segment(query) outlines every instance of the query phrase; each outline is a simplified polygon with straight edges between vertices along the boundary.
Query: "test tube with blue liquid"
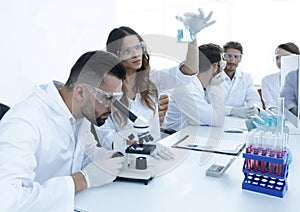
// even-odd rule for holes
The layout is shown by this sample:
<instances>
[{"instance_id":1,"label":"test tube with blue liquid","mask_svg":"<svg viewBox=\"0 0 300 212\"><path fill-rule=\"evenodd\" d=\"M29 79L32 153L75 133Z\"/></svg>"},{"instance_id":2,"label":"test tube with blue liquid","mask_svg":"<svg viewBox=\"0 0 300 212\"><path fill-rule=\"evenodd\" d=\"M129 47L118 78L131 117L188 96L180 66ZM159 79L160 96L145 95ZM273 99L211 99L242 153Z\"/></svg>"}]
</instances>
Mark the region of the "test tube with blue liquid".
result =
<instances>
[{"instance_id":1,"label":"test tube with blue liquid","mask_svg":"<svg viewBox=\"0 0 300 212\"><path fill-rule=\"evenodd\" d=\"M260 111L259 115L262 120L264 121L265 125L267 125L268 121L267 115L265 111L266 110L260 110Z\"/></svg>"},{"instance_id":2,"label":"test tube with blue liquid","mask_svg":"<svg viewBox=\"0 0 300 212\"><path fill-rule=\"evenodd\" d=\"M181 43L185 43L192 42L195 38L191 31L189 31L191 30L186 28L184 29L178 29L177 34L177 42Z\"/></svg>"},{"instance_id":3,"label":"test tube with blue liquid","mask_svg":"<svg viewBox=\"0 0 300 212\"><path fill-rule=\"evenodd\" d=\"M183 29L178 29L177 32L177 42L182 43L188 43L192 42L195 38L195 37L189 28L185 26L185 28ZM180 17L178 14L177 17Z\"/></svg>"}]
</instances>

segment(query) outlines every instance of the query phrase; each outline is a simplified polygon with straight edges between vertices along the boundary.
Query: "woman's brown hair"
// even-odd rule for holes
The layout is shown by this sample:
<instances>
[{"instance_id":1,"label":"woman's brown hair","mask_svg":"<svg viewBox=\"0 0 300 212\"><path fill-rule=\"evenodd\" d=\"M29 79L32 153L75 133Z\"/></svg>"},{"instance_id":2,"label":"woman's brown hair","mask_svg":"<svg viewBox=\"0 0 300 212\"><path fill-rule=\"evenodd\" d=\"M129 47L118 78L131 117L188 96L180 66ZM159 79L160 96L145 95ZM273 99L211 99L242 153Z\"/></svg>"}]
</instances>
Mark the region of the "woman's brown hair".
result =
<instances>
[{"instance_id":1,"label":"woman's brown hair","mask_svg":"<svg viewBox=\"0 0 300 212\"><path fill-rule=\"evenodd\" d=\"M149 66L150 57L149 53L144 50L142 58L142 67L137 70L135 84L134 88L136 92L141 94L141 98L142 104L147 105L155 114L155 108L158 101L158 93L156 85L151 81L149 76L150 72L150 64ZM107 40L106 45L106 51L113 53L118 56L122 43L122 39L127 36L133 35L137 36L140 42L145 42L139 34L129 27L121 26L121 27L113 29L110 33ZM114 119L118 122L119 126L124 126L127 122L127 118L121 114L117 112L118 113L114 113ZM120 100L127 106L129 105L127 95L127 89L123 83L122 90L124 94Z\"/></svg>"}]
</instances>

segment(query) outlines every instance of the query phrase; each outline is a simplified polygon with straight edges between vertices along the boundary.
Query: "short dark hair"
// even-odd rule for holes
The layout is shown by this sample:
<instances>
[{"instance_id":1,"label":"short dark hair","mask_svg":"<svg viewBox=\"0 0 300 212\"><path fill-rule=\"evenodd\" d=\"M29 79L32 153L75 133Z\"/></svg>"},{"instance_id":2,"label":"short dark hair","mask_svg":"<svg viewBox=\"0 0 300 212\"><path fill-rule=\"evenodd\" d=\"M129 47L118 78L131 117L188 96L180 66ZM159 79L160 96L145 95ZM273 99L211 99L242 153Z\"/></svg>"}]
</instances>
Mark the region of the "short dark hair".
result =
<instances>
[{"instance_id":1,"label":"short dark hair","mask_svg":"<svg viewBox=\"0 0 300 212\"><path fill-rule=\"evenodd\" d=\"M293 54L300 54L299 49L297 45L291 42L287 42L289 43L284 43L279 45L277 48L280 48Z\"/></svg>"},{"instance_id":2,"label":"short dark hair","mask_svg":"<svg viewBox=\"0 0 300 212\"><path fill-rule=\"evenodd\" d=\"M207 71L211 66L212 64L220 61L221 59L221 54L223 51L221 47L219 45L211 43L206 44L201 45L198 47L199 51L199 73Z\"/></svg>"},{"instance_id":3,"label":"short dark hair","mask_svg":"<svg viewBox=\"0 0 300 212\"><path fill-rule=\"evenodd\" d=\"M227 43L223 45L224 52L226 52L228 48L229 49L236 49L240 51L242 55L243 53L243 48L241 44L241 43L233 41L231 41L227 42Z\"/></svg>"},{"instance_id":4,"label":"short dark hair","mask_svg":"<svg viewBox=\"0 0 300 212\"><path fill-rule=\"evenodd\" d=\"M106 75L111 75L117 77L118 79L125 80L126 71L124 66L120 60L113 54L108 52L102 51L90 51L82 55L76 62L72 68L68 80L64 85L71 88L80 83L85 83L97 87L99 87L103 80Z\"/></svg>"}]
</instances>

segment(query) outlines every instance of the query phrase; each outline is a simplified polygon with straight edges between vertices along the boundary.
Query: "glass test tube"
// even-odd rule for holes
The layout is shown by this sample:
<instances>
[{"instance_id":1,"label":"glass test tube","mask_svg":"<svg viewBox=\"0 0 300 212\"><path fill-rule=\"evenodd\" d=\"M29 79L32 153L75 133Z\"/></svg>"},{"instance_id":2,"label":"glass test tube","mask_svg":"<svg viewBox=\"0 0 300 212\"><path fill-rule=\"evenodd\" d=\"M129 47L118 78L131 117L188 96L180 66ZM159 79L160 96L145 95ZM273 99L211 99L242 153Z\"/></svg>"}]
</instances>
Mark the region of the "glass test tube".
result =
<instances>
[{"instance_id":1,"label":"glass test tube","mask_svg":"<svg viewBox=\"0 0 300 212\"><path fill-rule=\"evenodd\" d=\"M285 120L284 113L284 98L278 98L277 106L278 104L277 111L277 126L280 126L281 130L281 133L283 133L284 124Z\"/></svg>"},{"instance_id":2,"label":"glass test tube","mask_svg":"<svg viewBox=\"0 0 300 212\"><path fill-rule=\"evenodd\" d=\"M270 137L270 146L269 157L275 157L275 149L276 137L272 132L272 135ZM268 174L271 175L274 173L274 163L270 162L268 164Z\"/></svg>"},{"instance_id":3,"label":"glass test tube","mask_svg":"<svg viewBox=\"0 0 300 212\"><path fill-rule=\"evenodd\" d=\"M247 154L251 154L252 152L252 148L253 134L252 132L248 132L246 136L246 152ZM251 170L252 164L252 160L247 158L245 159L246 165L246 170L249 170L247 171Z\"/></svg>"},{"instance_id":4,"label":"glass test tube","mask_svg":"<svg viewBox=\"0 0 300 212\"><path fill-rule=\"evenodd\" d=\"M276 157L279 158L283 158L283 153L284 149L283 146L284 142L284 138L282 133L276 133L278 134L277 136L276 153ZM283 168L283 164L276 164L276 174L277 176L281 176L282 174Z\"/></svg>"},{"instance_id":5,"label":"glass test tube","mask_svg":"<svg viewBox=\"0 0 300 212\"><path fill-rule=\"evenodd\" d=\"M260 131L255 131L253 137L253 154L258 155L259 151L260 135ZM257 160L253 160L252 167L253 172L258 172L259 166L259 161Z\"/></svg>"},{"instance_id":6,"label":"glass test tube","mask_svg":"<svg viewBox=\"0 0 300 212\"><path fill-rule=\"evenodd\" d=\"M262 156L266 156L267 154L267 149L268 137L266 136L270 135L266 132L264 132L261 138L261 154ZM265 161L261 161L261 172L263 173L267 172L266 171L267 162Z\"/></svg>"}]
</instances>

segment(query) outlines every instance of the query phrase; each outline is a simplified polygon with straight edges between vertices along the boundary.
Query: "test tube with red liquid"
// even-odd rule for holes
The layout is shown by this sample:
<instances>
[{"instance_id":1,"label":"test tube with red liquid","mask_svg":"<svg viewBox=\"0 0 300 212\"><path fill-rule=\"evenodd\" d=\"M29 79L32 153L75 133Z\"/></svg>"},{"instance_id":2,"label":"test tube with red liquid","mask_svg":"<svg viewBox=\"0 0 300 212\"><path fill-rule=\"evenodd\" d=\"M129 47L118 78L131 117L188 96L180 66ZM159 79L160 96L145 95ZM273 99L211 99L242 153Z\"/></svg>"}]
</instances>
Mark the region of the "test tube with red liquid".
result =
<instances>
[{"instance_id":1,"label":"test tube with red liquid","mask_svg":"<svg viewBox=\"0 0 300 212\"><path fill-rule=\"evenodd\" d=\"M254 133L250 132L246 135L246 152L247 154L251 154L252 152L252 146L253 134ZM247 158L246 157L245 163L246 161L246 170L250 171L252 166L252 160Z\"/></svg>"},{"instance_id":2,"label":"test tube with red liquid","mask_svg":"<svg viewBox=\"0 0 300 212\"><path fill-rule=\"evenodd\" d=\"M284 150L283 143L284 145L284 139L283 134L279 133L278 133L277 137L276 152L276 157L281 159L283 158ZM276 174L277 176L281 176L282 174L283 168L283 164L278 164L280 163L276 164Z\"/></svg>"},{"instance_id":3,"label":"test tube with red liquid","mask_svg":"<svg viewBox=\"0 0 300 212\"><path fill-rule=\"evenodd\" d=\"M266 132L264 132L261 138L261 155L265 157L266 157L267 153L267 143L269 138L266 136L270 135ZM261 173L265 173L266 171L267 162L265 161L261 161Z\"/></svg>"},{"instance_id":4,"label":"test tube with red liquid","mask_svg":"<svg viewBox=\"0 0 300 212\"><path fill-rule=\"evenodd\" d=\"M270 144L269 157L275 157L275 148L276 138L275 134L272 134L270 138ZM268 164L268 174L270 175L274 174L274 170L275 166L274 163L270 162Z\"/></svg>"},{"instance_id":5,"label":"test tube with red liquid","mask_svg":"<svg viewBox=\"0 0 300 212\"><path fill-rule=\"evenodd\" d=\"M260 135L260 131L255 131L253 137L253 153L254 155L258 155L259 151ZM258 172L259 166L259 161L257 160L253 160L252 167L253 172Z\"/></svg>"}]
</instances>

